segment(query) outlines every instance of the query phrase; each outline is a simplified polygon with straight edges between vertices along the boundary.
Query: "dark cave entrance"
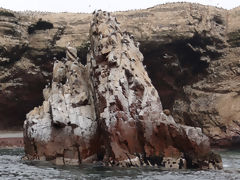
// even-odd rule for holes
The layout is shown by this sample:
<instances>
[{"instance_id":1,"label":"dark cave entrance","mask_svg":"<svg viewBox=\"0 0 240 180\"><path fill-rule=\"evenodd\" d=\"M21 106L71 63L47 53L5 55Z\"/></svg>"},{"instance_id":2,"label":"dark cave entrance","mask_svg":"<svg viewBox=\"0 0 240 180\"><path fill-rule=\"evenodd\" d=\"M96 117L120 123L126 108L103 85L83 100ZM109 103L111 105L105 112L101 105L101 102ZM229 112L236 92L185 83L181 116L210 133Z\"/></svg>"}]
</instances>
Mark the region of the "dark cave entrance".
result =
<instances>
[{"instance_id":1,"label":"dark cave entrance","mask_svg":"<svg viewBox=\"0 0 240 180\"><path fill-rule=\"evenodd\" d=\"M197 35L196 34L193 38L184 40L178 40L168 44L161 44L159 45L154 42L141 43L141 51L144 56L144 64L146 65L148 73L152 82L154 86L158 92L164 109L168 109L172 110L175 99L180 98L184 98L183 86L194 83L202 78L207 75L207 69L210 61L218 58L221 54L217 52L211 51L206 51L206 45L213 45L212 40L207 38L203 38Z\"/></svg>"}]
</instances>

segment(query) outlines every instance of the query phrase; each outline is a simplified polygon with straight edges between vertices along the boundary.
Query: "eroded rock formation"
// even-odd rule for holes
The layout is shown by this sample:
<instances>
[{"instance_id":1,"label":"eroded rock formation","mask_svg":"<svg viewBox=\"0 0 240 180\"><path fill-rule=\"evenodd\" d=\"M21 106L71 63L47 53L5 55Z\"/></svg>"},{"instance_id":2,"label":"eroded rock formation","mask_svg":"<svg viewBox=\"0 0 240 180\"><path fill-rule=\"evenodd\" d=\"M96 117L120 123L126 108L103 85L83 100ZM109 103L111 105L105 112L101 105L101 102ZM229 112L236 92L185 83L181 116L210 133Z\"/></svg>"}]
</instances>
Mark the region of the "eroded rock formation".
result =
<instances>
[{"instance_id":1,"label":"eroded rock formation","mask_svg":"<svg viewBox=\"0 0 240 180\"><path fill-rule=\"evenodd\" d=\"M212 145L221 146L238 146L240 142L239 133L240 129L239 114L239 90L238 86L239 76L239 49L240 45L239 8L229 10L189 3L169 3L142 10L138 10L114 13L118 20L122 24L122 28L132 33L140 43L140 49L144 56L143 62L153 84L161 98L163 109L169 109L175 120L183 124L201 128L210 139ZM68 41L76 47L78 56L83 64L86 64L86 56L89 45L88 41L90 14L76 13L59 13L13 12L8 10L0 9L0 125L0 129L21 129L25 118L25 114L35 107L40 105L43 101L42 90L52 79L53 56L60 60L65 57L65 47Z\"/></svg>"},{"instance_id":2,"label":"eroded rock formation","mask_svg":"<svg viewBox=\"0 0 240 180\"><path fill-rule=\"evenodd\" d=\"M24 125L25 149L27 155L30 155L35 158L50 160L55 161L56 164L78 164L96 153L97 138L96 136L97 124L93 98L92 88L89 79L89 71L77 60L77 49L67 46L66 57L65 61L55 61L53 69L53 78L51 86L46 86L43 91L44 101L42 106L34 108L28 115Z\"/></svg>"},{"instance_id":3,"label":"eroded rock formation","mask_svg":"<svg viewBox=\"0 0 240 180\"><path fill-rule=\"evenodd\" d=\"M66 60L60 61L55 61L53 69L53 77L51 85L43 90L44 100L43 105L31 111L27 116L24 126L25 150L27 158L34 159L50 160L58 164L79 164L85 162L101 161L108 165L129 166L139 166L143 165L158 166L169 168L196 168L217 169L222 168L221 157L211 152L208 138L202 133L201 129L183 125L177 124L169 113L163 111L161 102L157 92L150 80L142 62L144 57L139 50L138 43L130 33L122 32L116 19L106 12L98 11L94 15L90 29L90 50L85 67L78 59L76 49L67 46Z\"/></svg>"}]
</instances>

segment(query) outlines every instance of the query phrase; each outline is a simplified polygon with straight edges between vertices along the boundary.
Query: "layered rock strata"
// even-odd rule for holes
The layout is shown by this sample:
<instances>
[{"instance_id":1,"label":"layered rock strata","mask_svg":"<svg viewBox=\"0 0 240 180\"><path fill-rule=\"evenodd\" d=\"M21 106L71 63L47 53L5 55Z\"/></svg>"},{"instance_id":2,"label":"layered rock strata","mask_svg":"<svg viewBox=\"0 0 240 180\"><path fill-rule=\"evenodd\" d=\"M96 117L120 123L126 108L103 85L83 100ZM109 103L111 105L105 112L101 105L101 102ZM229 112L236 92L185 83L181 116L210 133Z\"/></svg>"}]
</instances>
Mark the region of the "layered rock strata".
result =
<instances>
[{"instance_id":1,"label":"layered rock strata","mask_svg":"<svg viewBox=\"0 0 240 180\"><path fill-rule=\"evenodd\" d=\"M27 119L24 124L25 150L27 158L51 160L57 164L77 164L88 162L101 161L108 165L129 166L139 166L143 165L158 166L169 168L196 168L217 169L222 168L220 157L210 151L208 138L202 133L201 129L177 124L169 113L164 114L160 99L156 90L153 86L142 62L144 57L139 50L139 44L129 32L122 32L116 18L111 17L109 13L97 10L94 14L90 29L90 49L85 67L77 58L76 49L67 46L67 57L62 61L55 61L53 69L53 79L50 87L46 87L43 91L45 101L42 106L36 108L27 115Z\"/></svg>"}]
</instances>

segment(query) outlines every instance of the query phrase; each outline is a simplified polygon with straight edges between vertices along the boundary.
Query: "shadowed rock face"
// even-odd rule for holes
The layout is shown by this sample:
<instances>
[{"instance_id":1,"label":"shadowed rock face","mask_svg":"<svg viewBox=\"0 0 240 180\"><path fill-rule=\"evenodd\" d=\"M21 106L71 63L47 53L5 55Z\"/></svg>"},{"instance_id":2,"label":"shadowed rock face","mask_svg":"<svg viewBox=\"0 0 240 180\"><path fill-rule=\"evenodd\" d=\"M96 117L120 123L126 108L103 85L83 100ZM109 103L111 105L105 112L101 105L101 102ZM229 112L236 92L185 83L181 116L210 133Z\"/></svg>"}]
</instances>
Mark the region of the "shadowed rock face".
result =
<instances>
[{"instance_id":1,"label":"shadowed rock face","mask_svg":"<svg viewBox=\"0 0 240 180\"><path fill-rule=\"evenodd\" d=\"M160 99L156 90L153 86L143 65L143 56L139 50L138 43L130 33L122 32L116 19L106 12L98 11L93 16L90 29L90 49L85 66L80 63L77 57L77 49L67 46L66 60L62 61L55 61L53 69L53 77L51 85L43 90L44 100L43 105L33 110L27 115L27 119L24 123L24 133L26 157L30 159L50 160L57 164L77 164L88 162L100 161L112 166L137 166L146 165L170 168L180 168L222 169L221 157L211 152L208 138L202 133L201 129L177 124L169 113L163 111Z\"/></svg>"},{"instance_id":2,"label":"shadowed rock face","mask_svg":"<svg viewBox=\"0 0 240 180\"><path fill-rule=\"evenodd\" d=\"M146 69L153 84L161 98L163 109L169 109L177 122L187 125L201 128L210 139L212 145L221 146L239 146L239 130L239 90L238 86L239 76L239 36L239 7L229 11L213 7L187 3L171 3L141 10L113 13L122 25L122 29L131 32L140 43L140 49L144 56L143 64L146 65ZM53 61L54 57L60 60L65 57L65 45L70 41L77 50L77 55L85 66L89 44L88 39L91 14L71 13L17 13L1 9L0 14L0 103L0 129L21 129L26 114L34 107L43 103L42 88L52 80Z\"/></svg>"}]
</instances>

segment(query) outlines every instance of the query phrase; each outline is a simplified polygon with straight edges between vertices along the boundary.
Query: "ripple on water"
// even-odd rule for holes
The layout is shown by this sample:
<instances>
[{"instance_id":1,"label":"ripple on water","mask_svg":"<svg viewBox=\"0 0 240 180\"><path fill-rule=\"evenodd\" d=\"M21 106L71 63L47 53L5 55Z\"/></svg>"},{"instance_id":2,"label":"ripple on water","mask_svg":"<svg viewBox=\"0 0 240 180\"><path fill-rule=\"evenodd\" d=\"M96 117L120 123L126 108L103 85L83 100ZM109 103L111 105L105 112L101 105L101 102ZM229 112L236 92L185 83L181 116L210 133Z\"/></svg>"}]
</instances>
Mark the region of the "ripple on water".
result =
<instances>
[{"instance_id":1,"label":"ripple on water","mask_svg":"<svg viewBox=\"0 0 240 180\"><path fill-rule=\"evenodd\" d=\"M0 179L6 180L35 179L33 180L42 179L46 180L51 179L51 180L56 179L56 180L63 179L97 179L116 180L114 179L123 180L134 179L153 180L157 180L161 179L166 180L223 180L235 180L240 179L240 151L219 151L223 159L224 170L218 171L207 171L185 170L179 170L171 171L161 170L157 168L152 168L148 167L142 168L116 168L104 167L96 165L67 166L55 166L47 162L42 162L36 161L32 162L28 161L22 161L21 158L24 154L23 149L0 149Z\"/></svg>"}]
</instances>

